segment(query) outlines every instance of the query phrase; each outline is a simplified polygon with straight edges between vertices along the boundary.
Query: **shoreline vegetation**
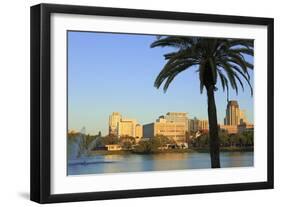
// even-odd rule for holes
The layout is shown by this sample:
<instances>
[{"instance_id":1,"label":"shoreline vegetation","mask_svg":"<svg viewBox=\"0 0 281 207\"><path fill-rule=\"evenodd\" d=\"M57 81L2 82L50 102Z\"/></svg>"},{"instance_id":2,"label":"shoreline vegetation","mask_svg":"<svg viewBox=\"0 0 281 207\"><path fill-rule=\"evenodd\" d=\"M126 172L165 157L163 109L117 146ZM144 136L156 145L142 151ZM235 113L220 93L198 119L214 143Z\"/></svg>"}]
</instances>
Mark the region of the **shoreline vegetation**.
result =
<instances>
[{"instance_id":1,"label":"shoreline vegetation","mask_svg":"<svg viewBox=\"0 0 281 207\"><path fill-rule=\"evenodd\" d=\"M209 149L210 139L208 133L206 132L197 137L192 134L187 134L185 143L176 143L173 139L160 135L150 138L136 138L127 136L118 138L118 137L109 135L105 136L101 136L101 134L95 135L93 136L79 133L73 134L68 134L68 144L71 149L71 145L75 145L77 150L77 158L82 154L87 155L101 155L136 154L148 154L171 153L191 153L195 152L200 153L210 153L210 147ZM243 152L254 151L254 132L247 132L236 134L231 135L224 132L219 132L220 146L220 152Z\"/></svg>"},{"instance_id":2,"label":"shoreline vegetation","mask_svg":"<svg viewBox=\"0 0 281 207\"><path fill-rule=\"evenodd\" d=\"M132 150L120 150L116 151L100 150L93 150L89 152L89 155L124 155L129 154L127 155L134 154L142 154L140 155L147 154L151 154L170 153L195 153L193 152L202 153L210 153L209 148L190 148L186 149L173 149L159 150L151 152L139 152ZM220 148L220 152L253 152L254 150L253 146L249 146L251 147L222 147Z\"/></svg>"}]
</instances>

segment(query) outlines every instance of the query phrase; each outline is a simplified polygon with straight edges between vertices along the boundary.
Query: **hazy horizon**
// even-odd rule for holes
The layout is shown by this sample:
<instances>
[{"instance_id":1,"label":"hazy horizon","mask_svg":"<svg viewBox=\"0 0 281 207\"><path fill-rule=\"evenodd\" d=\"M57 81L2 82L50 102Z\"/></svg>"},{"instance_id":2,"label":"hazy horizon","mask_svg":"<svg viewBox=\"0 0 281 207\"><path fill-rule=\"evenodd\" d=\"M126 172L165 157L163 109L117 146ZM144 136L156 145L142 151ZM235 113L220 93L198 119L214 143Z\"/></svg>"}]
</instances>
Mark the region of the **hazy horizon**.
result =
<instances>
[{"instance_id":1,"label":"hazy horizon","mask_svg":"<svg viewBox=\"0 0 281 207\"><path fill-rule=\"evenodd\" d=\"M168 112L186 112L189 118L207 119L207 99L205 90L200 94L198 73L195 72L195 68L191 70L185 71L178 75L172 83L166 93L164 93L162 87L158 89L154 87L154 81L160 71L166 62L162 55L175 49L171 48L150 48L150 44L157 38L153 35L120 34L108 33L84 32L76 32L70 31L68 34L68 128L78 130L86 126L86 132L92 134L97 134L100 130L104 136L108 131L108 119L112 112L120 112L123 117L135 119L142 125L153 122L161 115L165 115ZM230 93L230 100L238 100L239 108L246 110L246 115L249 121L253 123L253 98L245 81L242 82L245 83L245 92L239 87L238 96L231 88ZM215 92L218 117L219 123L223 123L227 103L226 96L226 92L223 92L220 82L217 85L218 91ZM251 83L253 83L253 72L250 70ZM245 57L248 61L253 62L249 57Z\"/></svg>"}]
</instances>

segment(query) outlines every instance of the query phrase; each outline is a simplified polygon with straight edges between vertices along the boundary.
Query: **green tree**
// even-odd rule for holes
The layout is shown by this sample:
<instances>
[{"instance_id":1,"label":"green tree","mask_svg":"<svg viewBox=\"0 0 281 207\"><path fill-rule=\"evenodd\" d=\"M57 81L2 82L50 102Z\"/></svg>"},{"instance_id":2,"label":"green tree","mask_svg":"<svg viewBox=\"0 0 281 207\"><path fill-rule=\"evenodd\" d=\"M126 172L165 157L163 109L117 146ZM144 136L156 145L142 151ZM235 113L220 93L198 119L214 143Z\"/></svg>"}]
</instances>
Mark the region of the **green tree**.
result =
<instances>
[{"instance_id":1,"label":"green tree","mask_svg":"<svg viewBox=\"0 0 281 207\"><path fill-rule=\"evenodd\" d=\"M118 139L117 137L112 135L107 135L109 136L102 137L99 142L98 145L100 147L104 147L106 145L114 144L118 144Z\"/></svg>"},{"instance_id":2,"label":"green tree","mask_svg":"<svg viewBox=\"0 0 281 207\"><path fill-rule=\"evenodd\" d=\"M203 148L209 145L209 135L208 134L205 134L201 135L201 136L197 138L197 141L198 145L201 149L202 146Z\"/></svg>"},{"instance_id":3,"label":"green tree","mask_svg":"<svg viewBox=\"0 0 281 207\"><path fill-rule=\"evenodd\" d=\"M139 142L135 150L135 152L141 153L145 153L149 154L150 153L157 152L160 146L161 146L160 139L153 137L155 138L151 138L148 140L143 141L145 140L143 140Z\"/></svg>"},{"instance_id":4,"label":"green tree","mask_svg":"<svg viewBox=\"0 0 281 207\"><path fill-rule=\"evenodd\" d=\"M245 140L244 141L245 145L248 146L253 146L254 144L254 133L251 131L247 132L243 132L243 136Z\"/></svg>"},{"instance_id":5,"label":"green tree","mask_svg":"<svg viewBox=\"0 0 281 207\"><path fill-rule=\"evenodd\" d=\"M122 136L124 137L120 137L119 142L121 143L126 142L130 142L131 144L135 144L136 142L135 138L134 137L126 136Z\"/></svg>"},{"instance_id":6,"label":"green tree","mask_svg":"<svg viewBox=\"0 0 281 207\"><path fill-rule=\"evenodd\" d=\"M131 150L132 148L132 143L128 141L124 141L123 143L122 141L122 148L126 150Z\"/></svg>"},{"instance_id":7,"label":"green tree","mask_svg":"<svg viewBox=\"0 0 281 207\"><path fill-rule=\"evenodd\" d=\"M159 143L159 147L162 147L168 144L175 144L175 141L173 139L169 139L169 138L163 135L157 135L153 138L154 142L155 143Z\"/></svg>"},{"instance_id":8,"label":"green tree","mask_svg":"<svg viewBox=\"0 0 281 207\"><path fill-rule=\"evenodd\" d=\"M136 143L135 139L134 137L126 136L122 136L124 137L120 137L119 142L122 146L123 149L127 150L131 150L133 145Z\"/></svg>"},{"instance_id":9,"label":"green tree","mask_svg":"<svg viewBox=\"0 0 281 207\"><path fill-rule=\"evenodd\" d=\"M229 136L226 132L221 132L223 131L219 132L220 143L222 147L223 145L224 147L229 146L230 137Z\"/></svg>"},{"instance_id":10,"label":"green tree","mask_svg":"<svg viewBox=\"0 0 281 207\"><path fill-rule=\"evenodd\" d=\"M253 40L231 39L208 38L198 37L163 36L161 36L151 44L151 48L158 47L173 47L176 51L165 54L164 56L167 61L165 65L155 80L154 87L159 88L164 83L163 89L166 91L170 84L179 73L188 69L196 68L199 74L200 88L201 94L205 87L207 94L209 130L210 140L209 148L210 146L211 168L220 168L219 147L218 125L215 99L215 95L217 80L219 77L223 89L228 91L229 85L238 93L238 81L243 90L244 88L242 77L247 82L252 92L252 87L250 81L250 76L247 69L253 69L253 65L245 60L244 55L248 55L253 56Z\"/></svg>"},{"instance_id":11,"label":"green tree","mask_svg":"<svg viewBox=\"0 0 281 207\"><path fill-rule=\"evenodd\" d=\"M230 145L233 146L237 146L241 147L243 146L243 142L244 138L242 134L232 134L230 137Z\"/></svg>"}]
</instances>

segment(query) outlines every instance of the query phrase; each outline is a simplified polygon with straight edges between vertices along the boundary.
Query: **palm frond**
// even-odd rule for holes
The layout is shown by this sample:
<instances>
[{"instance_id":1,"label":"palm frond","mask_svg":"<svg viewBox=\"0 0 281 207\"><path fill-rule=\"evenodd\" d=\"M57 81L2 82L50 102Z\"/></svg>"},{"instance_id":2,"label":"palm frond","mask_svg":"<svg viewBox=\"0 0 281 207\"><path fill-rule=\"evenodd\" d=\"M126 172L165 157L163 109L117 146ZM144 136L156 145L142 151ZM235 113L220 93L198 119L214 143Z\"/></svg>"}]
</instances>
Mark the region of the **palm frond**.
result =
<instances>
[{"instance_id":1,"label":"palm frond","mask_svg":"<svg viewBox=\"0 0 281 207\"><path fill-rule=\"evenodd\" d=\"M186 47L191 44L192 44L193 39L192 38L176 36L165 36L167 37L161 37L150 45L151 48L158 47L165 47L169 46L171 47L182 48Z\"/></svg>"},{"instance_id":2,"label":"palm frond","mask_svg":"<svg viewBox=\"0 0 281 207\"><path fill-rule=\"evenodd\" d=\"M235 76L234 73L234 72L231 67L228 63L223 62L222 64L221 62L222 68L226 73L227 76L231 86L236 92L237 95L238 93L238 89Z\"/></svg>"},{"instance_id":3,"label":"palm frond","mask_svg":"<svg viewBox=\"0 0 281 207\"><path fill-rule=\"evenodd\" d=\"M224 92L226 88L227 92L229 91L228 81L224 74L220 71L222 70L218 70L218 72L221 82L223 90Z\"/></svg>"},{"instance_id":4,"label":"palm frond","mask_svg":"<svg viewBox=\"0 0 281 207\"><path fill-rule=\"evenodd\" d=\"M231 52L245 54L253 56L254 54L254 53L253 49L245 48L236 48L238 49L234 48L236 49L230 49L229 51Z\"/></svg>"},{"instance_id":5,"label":"palm frond","mask_svg":"<svg viewBox=\"0 0 281 207\"><path fill-rule=\"evenodd\" d=\"M245 56L254 56L254 40L236 39L214 38L192 37L168 36L159 36L157 40L151 44L151 48L158 47L173 47L177 50L164 55L167 62L158 75L154 83L155 88L159 88L164 83L163 89L166 91L171 83L178 74L185 70L197 65L198 69L200 84L200 92L202 93L204 86L209 87L210 84L216 86L218 77L222 85L223 91L228 90L230 85L238 94L238 88L237 81L244 91L244 85L242 80L245 80L251 89L251 95L253 90L251 85L250 78L249 69L253 69L253 64L249 61L245 59Z\"/></svg>"},{"instance_id":6,"label":"palm frond","mask_svg":"<svg viewBox=\"0 0 281 207\"><path fill-rule=\"evenodd\" d=\"M241 46L245 47L249 49L253 49L254 45L254 41L253 40L239 39L230 39L228 40L229 42L229 48L238 47L236 46Z\"/></svg>"},{"instance_id":7,"label":"palm frond","mask_svg":"<svg viewBox=\"0 0 281 207\"><path fill-rule=\"evenodd\" d=\"M154 83L154 85L157 89L158 88L163 84L161 83L165 82L163 89L165 93L166 92L169 86L172 81L176 76L177 75L181 72L190 68L194 65L191 63L183 63L185 64L180 64L169 70L167 72L163 70L166 70L165 67L158 75Z\"/></svg>"}]
</instances>

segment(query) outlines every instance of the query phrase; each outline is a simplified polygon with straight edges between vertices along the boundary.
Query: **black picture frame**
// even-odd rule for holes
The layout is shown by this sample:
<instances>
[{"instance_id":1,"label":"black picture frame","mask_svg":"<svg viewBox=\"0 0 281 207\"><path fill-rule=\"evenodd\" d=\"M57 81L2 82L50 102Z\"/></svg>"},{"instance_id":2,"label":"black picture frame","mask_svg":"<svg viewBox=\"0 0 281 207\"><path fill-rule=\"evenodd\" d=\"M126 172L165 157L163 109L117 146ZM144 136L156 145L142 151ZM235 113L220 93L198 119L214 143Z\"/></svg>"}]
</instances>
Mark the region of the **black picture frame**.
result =
<instances>
[{"instance_id":1,"label":"black picture frame","mask_svg":"<svg viewBox=\"0 0 281 207\"><path fill-rule=\"evenodd\" d=\"M128 198L155 196L159 196L187 194L250 190L261 189L270 189L274 187L274 149L273 145L274 127L274 73L273 69L274 45L274 20L270 18L202 14L161 11L95 7L48 4L40 4L31 7L31 34L30 38L31 46L31 144L30 160L31 162L30 187L30 199L35 202L44 203L80 201ZM267 54L268 61L267 70L268 79L267 90L268 95L267 100L268 105L267 108L268 115L267 120L267 125L268 129L267 134L267 181L263 182L255 182L232 184L206 185L200 186L176 187L113 191L66 194L50 194L50 172L51 168L50 153L51 145L50 141L51 117L51 97L50 82L51 78L50 69L50 51L50 31L51 33L50 16L53 13L61 13L91 15L122 17L145 18L168 20L175 20L214 23L228 23L267 26L267 45L268 43Z\"/></svg>"}]
</instances>

